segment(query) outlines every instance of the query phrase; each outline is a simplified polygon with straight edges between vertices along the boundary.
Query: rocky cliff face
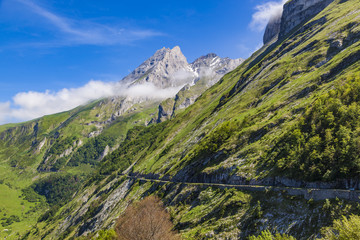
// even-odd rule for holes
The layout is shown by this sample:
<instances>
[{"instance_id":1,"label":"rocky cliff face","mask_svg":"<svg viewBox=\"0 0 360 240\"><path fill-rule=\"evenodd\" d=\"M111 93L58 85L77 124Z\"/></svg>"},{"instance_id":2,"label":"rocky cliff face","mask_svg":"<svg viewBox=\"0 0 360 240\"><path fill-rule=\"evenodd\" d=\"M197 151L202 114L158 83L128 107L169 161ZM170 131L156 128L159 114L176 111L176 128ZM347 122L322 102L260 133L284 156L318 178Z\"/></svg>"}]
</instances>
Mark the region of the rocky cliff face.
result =
<instances>
[{"instance_id":1,"label":"rocky cliff face","mask_svg":"<svg viewBox=\"0 0 360 240\"><path fill-rule=\"evenodd\" d=\"M287 2L284 6L283 15L282 13L281 21L279 37L282 37L289 33L293 28L306 21L310 19L319 13L329 5L329 4L335 0L292 0Z\"/></svg>"},{"instance_id":2,"label":"rocky cliff face","mask_svg":"<svg viewBox=\"0 0 360 240\"><path fill-rule=\"evenodd\" d=\"M239 59L221 58L214 53L210 53L195 60L193 63L189 64L190 67L195 76L190 83L186 84L176 95L173 99L166 100L159 105L159 112L157 122L161 122L175 116L176 111L186 108L195 102L195 101L205 90L213 85L217 82L227 73L233 70L243 62L244 60L240 58Z\"/></svg>"},{"instance_id":3,"label":"rocky cliff face","mask_svg":"<svg viewBox=\"0 0 360 240\"><path fill-rule=\"evenodd\" d=\"M286 2L284 6L282 15L275 16L271 18L266 28L263 39L264 44L268 43L272 40L278 37L282 38L294 29L298 25L305 22L313 17L319 13L327 7L333 0L291 0Z\"/></svg>"}]
</instances>

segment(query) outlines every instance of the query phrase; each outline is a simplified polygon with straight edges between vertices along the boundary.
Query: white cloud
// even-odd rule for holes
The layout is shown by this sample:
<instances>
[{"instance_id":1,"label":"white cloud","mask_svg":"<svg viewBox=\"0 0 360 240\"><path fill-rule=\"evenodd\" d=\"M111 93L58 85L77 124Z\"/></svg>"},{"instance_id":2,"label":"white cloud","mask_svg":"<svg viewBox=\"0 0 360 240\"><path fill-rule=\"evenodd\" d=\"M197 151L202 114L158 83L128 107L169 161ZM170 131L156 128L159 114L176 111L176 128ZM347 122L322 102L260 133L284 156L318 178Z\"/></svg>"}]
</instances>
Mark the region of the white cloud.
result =
<instances>
[{"instance_id":1,"label":"white cloud","mask_svg":"<svg viewBox=\"0 0 360 240\"><path fill-rule=\"evenodd\" d=\"M8 113L10 112L10 102L6 102L2 103L0 101L0 123L5 123L8 117Z\"/></svg>"},{"instance_id":2,"label":"white cloud","mask_svg":"<svg viewBox=\"0 0 360 240\"><path fill-rule=\"evenodd\" d=\"M78 88L63 89L54 93L48 90L44 92L37 92L31 91L18 93L13 97L11 102L0 102L0 124L11 122L17 122L24 121L40 117L46 115L64 111L72 109L80 105L84 105L90 101L101 98L115 96L138 98L165 99L174 96L183 86L161 89L150 83L139 84L130 86L117 82L105 82L92 80L83 86Z\"/></svg>"},{"instance_id":3,"label":"white cloud","mask_svg":"<svg viewBox=\"0 0 360 240\"><path fill-rule=\"evenodd\" d=\"M15 2L26 8L27 13L31 13L43 19L36 27L41 27L49 24L53 27L52 31L56 30L56 40L51 42L44 43L30 44L28 45L41 46L64 45L103 45L126 44L132 43L134 41L148 38L156 36L160 36L165 34L149 29L128 29L115 26L106 25L99 23L87 20L66 18L42 7L30 0L15 0Z\"/></svg>"},{"instance_id":4,"label":"white cloud","mask_svg":"<svg viewBox=\"0 0 360 240\"><path fill-rule=\"evenodd\" d=\"M122 88L122 91L119 91L120 96L136 97L149 98L165 99L167 98L174 97L179 90L183 87L183 85L176 87L171 87L163 89L156 87L154 84L150 83L146 83L142 84L134 85L128 88Z\"/></svg>"},{"instance_id":5,"label":"white cloud","mask_svg":"<svg viewBox=\"0 0 360 240\"><path fill-rule=\"evenodd\" d=\"M252 15L252 20L250 24L250 28L255 31L260 31L264 30L266 26L269 21L270 20L277 17L281 15L283 10L283 5L289 0L283 0L275 2L273 1L262 4L255 7L256 12Z\"/></svg>"},{"instance_id":6,"label":"white cloud","mask_svg":"<svg viewBox=\"0 0 360 240\"><path fill-rule=\"evenodd\" d=\"M178 71L173 74L172 73L171 79L172 77L172 82L176 83L178 85L184 85L194 79L197 75L193 72L186 69L183 69Z\"/></svg>"}]
</instances>

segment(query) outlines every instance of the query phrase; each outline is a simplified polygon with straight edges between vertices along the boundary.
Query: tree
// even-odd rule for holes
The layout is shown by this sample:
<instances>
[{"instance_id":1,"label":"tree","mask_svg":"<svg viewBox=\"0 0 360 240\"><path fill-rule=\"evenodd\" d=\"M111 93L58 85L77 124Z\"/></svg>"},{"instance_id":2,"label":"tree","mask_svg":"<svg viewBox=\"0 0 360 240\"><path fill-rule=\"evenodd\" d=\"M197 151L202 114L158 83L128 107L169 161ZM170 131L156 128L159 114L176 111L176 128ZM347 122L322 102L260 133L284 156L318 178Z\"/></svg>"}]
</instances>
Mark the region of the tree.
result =
<instances>
[{"instance_id":1,"label":"tree","mask_svg":"<svg viewBox=\"0 0 360 240\"><path fill-rule=\"evenodd\" d=\"M360 216L354 215L352 215L348 218L342 215L342 218L334 221L333 226L322 229L323 240L331 240L335 239L340 240L353 240L360 239Z\"/></svg>"},{"instance_id":2,"label":"tree","mask_svg":"<svg viewBox=\"0 0 360 240\"><path fill-rule=\"evenodd\" d=\"M178 235L173 231L173 225L170 219L170 215L165 209L161 201L158 197L150 196L137 203L130 205L126 210L124 214L120 216L117 222L115 229L119 239L122 240L171 240L180 239Z\"/></svg>"}]
</instances>

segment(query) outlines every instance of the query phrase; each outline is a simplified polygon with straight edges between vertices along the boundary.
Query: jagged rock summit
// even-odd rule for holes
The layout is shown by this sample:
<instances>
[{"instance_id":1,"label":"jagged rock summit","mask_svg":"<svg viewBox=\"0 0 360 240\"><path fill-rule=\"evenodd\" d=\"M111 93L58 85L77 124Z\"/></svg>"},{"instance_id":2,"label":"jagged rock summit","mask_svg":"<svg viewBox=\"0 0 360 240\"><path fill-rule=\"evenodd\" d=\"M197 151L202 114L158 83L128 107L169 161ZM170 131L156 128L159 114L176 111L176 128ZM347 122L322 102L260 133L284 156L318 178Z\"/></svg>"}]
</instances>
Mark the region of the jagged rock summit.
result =
<instances>
[{"instance_id":1,"label":"jagged rock summit","mask_svg":"<svg viewBox=\"0 0 360 240\"><path fill-rule=\"evenodd\" d=\"M177 46L172 49L168 48L163 48L157 51L156 51L154 55L144 62L138 67L129 75L122 80L127 83L138 84L142 84L147 82L153 84L157 87L162 88L175 87L183 85L191 81L195 76L185 57L178 46Z\"/></svg>"}]
</instances>

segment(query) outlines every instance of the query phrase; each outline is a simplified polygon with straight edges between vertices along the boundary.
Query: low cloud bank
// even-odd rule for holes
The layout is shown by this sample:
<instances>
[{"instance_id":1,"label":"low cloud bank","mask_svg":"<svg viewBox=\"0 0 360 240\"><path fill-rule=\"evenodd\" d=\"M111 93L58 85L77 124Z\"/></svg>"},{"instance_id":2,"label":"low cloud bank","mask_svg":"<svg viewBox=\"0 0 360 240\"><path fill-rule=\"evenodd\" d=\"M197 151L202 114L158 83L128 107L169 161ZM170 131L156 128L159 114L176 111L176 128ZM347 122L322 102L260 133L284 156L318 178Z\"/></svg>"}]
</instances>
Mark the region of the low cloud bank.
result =
<instances>
[{"instance_id":1,"label":"low cloud bank","mask_svg":"<svg viewBox=\"0 0 360 240\"><path fill-rule=\"evenodd\" d=\"M12 101L4 102L0 102L0 124L12 122L19 122L34 119L46 115L69 110L81 105L85 104L92 100L108 97L117 96L137 98L140 97L158 99L163 99L175 96L175 95L182 87L182 86L163 89L158 88L153 83L148 83L128 86L119 82L106 82L92 80L83 86L78 88L63 89L56 92L51 91L39 92L30 91L28 92L21 92L15 95L12 99Z\"/></svg>"}]
</instances>

